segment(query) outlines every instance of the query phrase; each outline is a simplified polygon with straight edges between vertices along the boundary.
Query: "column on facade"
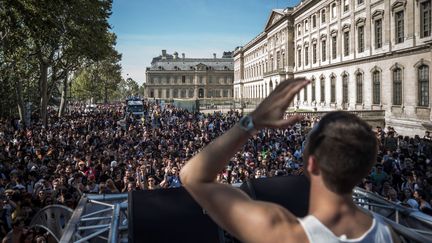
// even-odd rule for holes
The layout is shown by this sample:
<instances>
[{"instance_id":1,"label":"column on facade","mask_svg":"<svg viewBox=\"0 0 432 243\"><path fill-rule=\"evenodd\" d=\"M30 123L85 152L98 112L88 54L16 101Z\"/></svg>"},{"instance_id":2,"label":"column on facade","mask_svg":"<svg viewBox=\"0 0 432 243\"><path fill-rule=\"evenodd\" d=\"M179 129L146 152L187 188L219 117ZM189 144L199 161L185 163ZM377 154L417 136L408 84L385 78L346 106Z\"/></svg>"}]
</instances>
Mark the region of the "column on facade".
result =
<instances>
[{"instance_id":1,"label":"column on facade","mask_svg":"<svg viewBox=\"0 0 432 243\"><path fill-rule=\"evenodd\" d=\"M369 11L366 11L366 19L364 33L365 51L367 50L369 54L371 54L372 48L373 45L371 44L373 43L372 38L372 33L371 35L372 29L373 24L372 26L371 16L370 5L370 0L366 0L364 4L366 5L366 9Z\"/></svg>"},{"instance_id":2,"label":"column on facade","mask_svg":"<svg viewBox=\"0 0 432 243\"><path fill-rule=\"evenodd\" d=\"M357 29L354 11L355 10L354 7L355 5L354 0L351 0L350 5L350 9L351 15L350 36L350 44L349 48L350 56L352 53L352 57L355 58L356 58L356 35L357 37L356 31Z\"/></svg>"},{"instance_id":3,"label":"column on facade","mask_svg":"<svg viewBox=\"0 0 432 243\"><path fill-rule=\"evenodd\" d=\"M388 1L384 2L384 13L382 25L383 26L382 31L384 32L383 35L384 39L383 42L383 46L388 45L389 47L389 51L393 50L392 49L392 44L391 39L392 33L394 29L392 27L392 23L391 14L392 16L391 9L391 1Z\"/></svg>"},{"instance_id":4,"label":"column on facade","mask_svg":"<svg viewBox=\"0 0 432 243\"><path fill-rule=\"evenodd\" d=\"M416 25L420 26L420 23L415 23L417 22L415 21L420 19L418 17L414 15L415 11L415 5L419 6L419 1L407 1L405 9L404 17L404 21L406 21L404 29L406 30L406 38L410 40L416 37L414 35L415 33Z\"/></svg>"}]
</instances>

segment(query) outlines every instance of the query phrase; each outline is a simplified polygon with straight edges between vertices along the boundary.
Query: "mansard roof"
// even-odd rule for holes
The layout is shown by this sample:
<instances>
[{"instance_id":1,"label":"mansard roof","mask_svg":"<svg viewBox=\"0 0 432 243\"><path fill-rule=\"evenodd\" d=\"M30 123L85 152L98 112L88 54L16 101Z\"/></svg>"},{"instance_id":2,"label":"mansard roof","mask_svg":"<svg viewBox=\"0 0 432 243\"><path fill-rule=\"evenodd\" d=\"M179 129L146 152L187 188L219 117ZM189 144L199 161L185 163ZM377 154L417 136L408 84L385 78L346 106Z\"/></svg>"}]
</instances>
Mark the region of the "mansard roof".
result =
<instances>
[{"instance_id":1,"label":"mansard roof","mask_svg":"<svg viewBox=\"0 0 432 243\"><path fill-rule=\"evenodd\" d=\"M185 58L179 57L175 58L168 55L167 54L165 59L161 56L153 58L153 60L150 67L147 68L147 70L186 70L184 71L191 70L234 70L234 61L232 57L227 57L225 56L221 58Z\"/></svg>"}]
</instances>

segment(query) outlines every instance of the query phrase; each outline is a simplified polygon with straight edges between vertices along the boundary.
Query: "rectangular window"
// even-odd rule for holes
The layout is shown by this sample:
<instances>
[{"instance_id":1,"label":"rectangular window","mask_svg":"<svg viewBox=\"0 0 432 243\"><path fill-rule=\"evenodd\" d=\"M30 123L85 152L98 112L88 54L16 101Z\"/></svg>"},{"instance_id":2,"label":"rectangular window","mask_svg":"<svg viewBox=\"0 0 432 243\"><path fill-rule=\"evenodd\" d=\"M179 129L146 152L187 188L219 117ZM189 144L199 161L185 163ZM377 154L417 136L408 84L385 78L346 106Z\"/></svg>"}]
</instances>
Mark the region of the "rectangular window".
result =
<instances>
[{"instance_id":1,"label":"rectangular window","mask_svg":"<svg viewBox=\"0 0 432 243\"><path fill-rule=\"evenodd\" d=\"M322 42L321 48L322 46L322 60L323 62L326 61L326 42L324 39Z\"/></svg>"},{"instance_id":2,"label":"rectangular window","mask_svg":"<svg viewBox=\"0 0 432 243\"><path fill-rule=\"evenodd\" d=\"M400 43L404 42L404 11L400 11L395 14L395 37L396 43Z\"/></svg>"},{"instance_id":3,"label":"rectangular window","mask_svg":"<svg viewBox=\"0 0 432 243\"><path fill-rule=\"evenodd\" d=\"M314 65L317 61L317 45L315 42L313 45L313 63Z\"/></svg>"},{"instance_id":4,"label":"rectangular window","mask_svg":"<svg viewBox=\"0 0 432 243\"><path fill-rule=\"evenodd\" d=\"M281 57L280 52L277 52L276 55L276 63L277 69L280 69L281 67L281 58L280 60Z\"/></svg>"},{"instance_id":5,"label":"rectangular window","mask_svg":"<svg viewBox=\"0 0 432 243\"><path fill-rule=\"evenodd\" d=\"M337 36L333 36L332 39L332 58L335 59L336 59L337 55Z\"/></svg>"},{"instance_id":6,"label":"rectangular window","mask_svg":"<svg viewBox=\"0 0 432 243\"><path fill-rule=\"evenodd\" d=\"M305 49L305 65L307 66L309 63L309 59L308 46L306 46Z\"/></svg>"},{"instance_id":7,"label":"rectangular window","mask_svg":"<svg viewBox=\"0 0 432 243\"><path fill-rule=\"evenodd\" d=\"M359 26L358 29L358 52L361 53L364 51L364 26Z\"/></svg>"},{"instance_id":8,"label":"rectangular window","mask_svg":"<svg viewBox=\"0 0 432 243\"><path fill-rule=\"evenodd\" d=\"M301 49L298 49L298 67L301 67L301 58L302 60L301 55Z\"/></svg>"},{"instance_id":9,"label":"rectangular window","mask_svg":"<svg viewBox=\"0 0 432 243\"><path fill-rule=\"evenodd\" d=\"M380 82L380 73L379 71L375 71L372 76L373 78L373 104L380 104L380 92L381 87Z\"/></svg>"},{"instance_id":10,"label":"rectangular window","mask_svg":"<svg viewBox=\"0 0 432 243\"><path fill-rule=\"evenodd\" d=\"M375 21L375 48L381 48L382 46L382 19L379 19Z\"/></svg>"},{"instance_id":11,"label":"rectangular window","mask_svg":"<svg viewBox=\"0 0 432 243\"><path fill-rule=\"evenodd\" d=\"M331 8L332 16L332 18L336 18L337 16L337 11L336 13L337 8L336 10L336 4L333 4Z\"/></svg>"},{"instance_id":12,"label":"rectangular window","mask_svg":"<svg viewBox=\"0 0 432 243\"><path fill-rule=\"evenodd\" d=\"M320 80L320 101L323 102L325 101L325 80L326 79L322 78Z\"/></svg>"},{"instance_id":13,"label":"rectangular window","mask_svg":"<svg viewBox=\"0 0 432 243\"><path fill-rule=\"evenodd\" d=\"M418 68L418 74L419 100L419 106L429 107L429 67L425 65L422 65L422 66Z\"/></svg>"},{"instance_id":14,"label":"rectangular window","mask_svg":"<svg viewBox=\"0 0 432 243\"><path fill-rule=\"evenodd\" d=\"M307 87L304 87L303 92L304 90L303 95L304 101L307 101L308 97L307 96Z\"/></svg>"},{"instance_id":15,"label":"rectangular window","mask_svg":"<svg viewBox=\"0 0 432 243\"><path fill-rule=\"evenodd\" d=\"M321 22L324 23L326 22L326 12L324 8L321 12Z\"/></svg>"},{"instance_id":16,"label":"rectangular window","mask_svg":"<svg viewBox=\"0 0 432 243\"><path fill-rule=\"evenodd\" d=\"M312 101L316 101L316 92L315 94L316 90L315 87L316 83L315 85L315 81L313 78L311 82L312 86Z\"/></svg>"},{"instance_id":17,"label":"rectangular window","mask_svg":"<svg viewBox=\"0 0 432 243\"><path fill-rule=\"evenodd\" d=\"M402 103L402 73L401 69L397 69L393 71L393 105L401 105Z\"/></svg>"},{"instance_id":18,"label":"rectangular window","mask_svg":"<svg viewBox=\"0 0 432 243\"><path fill-rule=\"evenodd\" d=\"M420 15L421 33L421 37L429 37L431 34L431 1L425 1L427 2L422 2L420 8Z\"/></svg>"},{"instance_id":19,"label":"rectangular window","mask_svg":"<svg viewBox=\"0 0 432 243\"><path fill-rule=\"evenodd\" d=\"M336 99L336 79L335 77L331 77L331 103L335 103Z\"/></svg>"},{"instance_id":20,"label":"rectangular window","mask_svg":"<svg viewBox=\"0 0 432 243\"><path fill-rule=\"evenodd\" d=\"M349 1L351 0L343 0L343 8L344 12L350 11L349 10Z\"/></svg>"},{"instance_id":21,"label":"rectangular window","mask_svg":"<svg viewBox=\"0 0 432 243\"><path fill-rule=\"evenodd\" d=\"M344 56L348 56L349 54L349 32L344 32Z\"/></svg>"},{"instance_id":22,"label":"rectangular window","mask_svg":"<svg viewBox=\"0 0 432 243\"><path fill-rule=\"evenodd\" d=\"M182 83L184 84L186 81L186 77L184 76L182 76Z\"/></svg>"},{"instance_id":23,"label":"rectangular window","mask_svg":"<svg viewBox=\"0 0 432 243\"><path fill-rule=\"evenodd\" d=\"M342 78L342 87L343 85L342 94L342 101L344 104L348 103L348 76L346 75L345 74Z\"/></svg>"}]
</instances>

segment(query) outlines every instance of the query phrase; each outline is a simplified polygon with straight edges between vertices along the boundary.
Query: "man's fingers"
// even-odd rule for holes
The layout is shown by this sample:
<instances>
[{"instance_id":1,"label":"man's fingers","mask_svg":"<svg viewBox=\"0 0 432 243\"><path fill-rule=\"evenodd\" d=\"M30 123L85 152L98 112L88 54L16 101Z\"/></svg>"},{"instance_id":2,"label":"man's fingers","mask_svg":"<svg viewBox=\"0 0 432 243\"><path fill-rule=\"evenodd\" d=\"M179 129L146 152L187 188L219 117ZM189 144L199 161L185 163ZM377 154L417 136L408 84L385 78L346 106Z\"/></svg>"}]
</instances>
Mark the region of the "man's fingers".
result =
<instances>
[{"instance_id":1,"label":"man's fingers","mask_svg":"<svg viewBox=\"0 0 432 243\"><path fill-rule=\"evenodd\" d=\"M288 91L285 97L286 100L293 99L296 94L302 89L307 86L310 82L310 81L306 79L303 79L298 82L289 90Z\"/></svg>"},{"instance_id":2,"label":"man's fingers","mask_svg":"<svg viewBox=\"0 0 432 243\"><path fill-rule=\"evenodd\" d=\"M281 83L275 90L274 95L285 97L285 95L288 91L292 89L292 87L301 82L307 80L306 78L300 77L301 78L296 78L291 80L287 80L282 82Z\"/></svg>"}]
</instances>

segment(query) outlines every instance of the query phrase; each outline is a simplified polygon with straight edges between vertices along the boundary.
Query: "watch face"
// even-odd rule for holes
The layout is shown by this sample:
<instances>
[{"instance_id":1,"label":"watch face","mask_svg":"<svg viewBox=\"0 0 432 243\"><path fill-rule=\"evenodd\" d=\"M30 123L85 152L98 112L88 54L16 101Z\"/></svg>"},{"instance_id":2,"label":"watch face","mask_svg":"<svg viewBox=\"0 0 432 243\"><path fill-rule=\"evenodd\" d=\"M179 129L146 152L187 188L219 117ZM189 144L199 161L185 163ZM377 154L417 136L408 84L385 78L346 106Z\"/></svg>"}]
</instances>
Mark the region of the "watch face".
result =
<instances>
[{"instance_id":1,"label":"watch face","mask_svg":"<svg viewBox=\"0 0 432 243\"><path fill-rule=\"evenodd\" d=\"M252 120L250 116L246 116L241 119L241 123L240 123L243 128L248 131L253 129L254 127Z\"/></svg>"}]
</instances>

